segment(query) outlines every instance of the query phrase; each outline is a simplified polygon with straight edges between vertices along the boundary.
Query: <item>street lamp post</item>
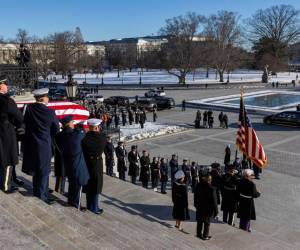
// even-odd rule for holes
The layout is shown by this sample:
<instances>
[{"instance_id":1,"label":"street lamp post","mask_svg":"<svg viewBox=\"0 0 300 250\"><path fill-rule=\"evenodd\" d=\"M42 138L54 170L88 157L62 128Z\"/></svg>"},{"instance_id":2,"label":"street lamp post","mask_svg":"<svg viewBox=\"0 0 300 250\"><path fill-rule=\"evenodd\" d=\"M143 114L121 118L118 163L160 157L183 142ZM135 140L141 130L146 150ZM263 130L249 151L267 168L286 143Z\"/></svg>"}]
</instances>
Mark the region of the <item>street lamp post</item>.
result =
<instances>
[{"instance_id":1,"label":"street lamp post","mask_svg":"<svg viewBox=\"0 0 300 250\"><path fill-rule=\"evenodd\" d=\"M142 71L139 71L139 85L142 85Z\"/></svg>"},{"instance_id":2,"label":"street lamp post","mask_svg":"<svg viewBox=\"0 0 300 250\"><path fill-rule=\"evenodd\" d=\"M77 82L73 80L72 74L71 71L68 75L68 81L67 81L65 86L66 92L68 99L72 101L73 100L76 98L77 92Z\"/></svg>"}]
</instances>

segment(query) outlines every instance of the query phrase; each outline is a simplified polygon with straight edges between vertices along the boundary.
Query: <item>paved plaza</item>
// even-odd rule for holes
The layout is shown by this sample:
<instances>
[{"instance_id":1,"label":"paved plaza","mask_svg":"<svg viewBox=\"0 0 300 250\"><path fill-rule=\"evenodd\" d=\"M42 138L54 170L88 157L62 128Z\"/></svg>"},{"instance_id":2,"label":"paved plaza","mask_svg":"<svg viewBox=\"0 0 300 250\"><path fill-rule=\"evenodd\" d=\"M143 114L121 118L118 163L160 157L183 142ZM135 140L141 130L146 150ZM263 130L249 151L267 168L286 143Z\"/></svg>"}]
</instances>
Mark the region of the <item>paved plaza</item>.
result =
<instances>
[{"instance_id":1,"label":"paved plaza","mask_svg":"<svg viewBox=\"0 0 300 250\"><path fill-rule=\"evenodd\" d=\"M261 197L256 199L256 203L258 218L253 224L254 231L280 239L289 243L293 242L300 245L300 181L300 168L299 164L300 160L300 138L299 129L296 128L266 125L262 123L263 116L255 115L249 115L250 119L267 154L269 165L263 172L261 180L256 181L258 188L262 193ZM208 165L215 161L223 163L225 146L230 143L232 147L232 158L234 156L237 127L238 113L228 113L230 128L226 130L218 128L218 121L217 117L220 111L214 111L216 129L192 129L182 133L144 140L137 143L140 150L145 149L150 150L150 156L162 156L170 158L171 153L178 154L180 163L184 157L197 162L202 165ZM177 104L180 104L183 99L189 100L213 97L239 93L239 88L232 89L188 90L184 91L168 90L166 95L174 97ZM157 121L172 124L193 124L195 117L196 109L187 109L184 113L179 106L175 109L158 112L159 117ZM133 96L144 93L141 91L126 91L123 95ZM112 91L104 91L103 96L117 94ZM250 90L255 93L255 88Z\"/></svg>"}]
</instances>

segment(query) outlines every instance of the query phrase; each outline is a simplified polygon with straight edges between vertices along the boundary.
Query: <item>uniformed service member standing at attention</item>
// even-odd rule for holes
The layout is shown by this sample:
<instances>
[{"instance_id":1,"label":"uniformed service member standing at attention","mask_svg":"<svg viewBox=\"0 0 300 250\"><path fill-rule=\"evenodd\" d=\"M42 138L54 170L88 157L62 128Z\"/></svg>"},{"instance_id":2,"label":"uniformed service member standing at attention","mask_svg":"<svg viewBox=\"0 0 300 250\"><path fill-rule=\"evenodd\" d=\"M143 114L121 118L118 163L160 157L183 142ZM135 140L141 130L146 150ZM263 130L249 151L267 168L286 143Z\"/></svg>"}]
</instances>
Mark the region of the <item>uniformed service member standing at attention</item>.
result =
<instances>
[{"instance_id":1,"label":"uniformed service member standing at attention","mask_svg":"<svg viewBox=\"0 0 300 250\"><path fill-rule=\"evenodd\" d=\"M52 140L59 131L59 123L54 110L49 109L47 106L49 100L48 95L49 89L45 88L33 91L33 94L37 102L27 106L24 118L26 132L23 141L23 162L22 171L27 174L33 176L33 195L50 204L54 203L52 199L49 199L48 182L49 176L51 169L52 145Z\"/></svg>"},{"instance_id":2,"label":"uniformed service member standing at attention","mask_svg":"<svg viewBox=\"0 0 300 250\"><path fill-rule=\"evenodd\" d=\"M105 156L106 170L106 174L110 176L113 176L113 166L115 165L114 160L114 148L111 137L109 136L107 136L107 138L106 145L104 150Z\"/></svg>"},{"instance_id":3,"label":"uniformed service member standing at attention","mask_svg":"<svg viewBox=\"0 0 300 250\"><path fill-rule=\"evenodd\" d=\"M136 184L136 179L138 175L139 177L139 155L137 151L137 146L133 145L132 144L131 151L128 153L129 169L128 175L131 176L131 182L134 184Z\"/></svg>"},{"instance_id":4,"label":"uniformed service member standing at attention","mask_svg":"<svg viewBox=\"0 0 300 250\"><path fill-rule=\"evenodd\" d=\"M99 208L99 196L102 192L103 184L103 161L102 156L106 143L106 138L105 134L101 132L100 123L101 125L101 120L97 119L89 119L87 122L89 129L82 141L82 147L90 178L87 185L83 187L83 192L86 193L87 209L91 211L96 214L102 214L104 210Z\"/></svg>"},{"instance_id":5,"label":"uniformed service member standing at attention","mask_svg":"<svg viewBox=\"0 0 300 250\"><path fill-rule=\"evenodd\" d=\"M125 148L124 143L123 141L119 141L118 144L118 145L115 150L117 159L117 170L119 174L119 179L125 181L126 177L125 176L126 170L127 172L126 162L127 152Z\"/></svg>"},{"instance_id":6,"label":"uniformed service member standing at attention","mask_svg":"<svg viewBox=\"0 0 300 250\"><path fill-rule=\"evenodd\" d=\"M61 121L63 126L63 130L56 136L56 145L61 153L64 167L69 182L68 195L68 204L77 208L80 208L80 198L82 187L88 183L89 178L89 174L83 154L81 143L84 135L80 130L74 129L73 117L71 115L64 117Z\"/></svg>"},{"instance_id":7,"label":"uniformed service member standing at attention","mask_svg":"<svg viewBox=\"0 0 300 250\"><path fill-rule=\"evenodd\" d=\"M13 192L17 190L17 188L11 185L12 171L13 166L18 165L18 151L16 135L16 129L21 128L23 122L23 118L22 114L18 109L16 103L7 95L8 89L5 76L1 76L0 79L0 180L1 188L4 192L8 193Z\"/></svg>"}]
</instances>

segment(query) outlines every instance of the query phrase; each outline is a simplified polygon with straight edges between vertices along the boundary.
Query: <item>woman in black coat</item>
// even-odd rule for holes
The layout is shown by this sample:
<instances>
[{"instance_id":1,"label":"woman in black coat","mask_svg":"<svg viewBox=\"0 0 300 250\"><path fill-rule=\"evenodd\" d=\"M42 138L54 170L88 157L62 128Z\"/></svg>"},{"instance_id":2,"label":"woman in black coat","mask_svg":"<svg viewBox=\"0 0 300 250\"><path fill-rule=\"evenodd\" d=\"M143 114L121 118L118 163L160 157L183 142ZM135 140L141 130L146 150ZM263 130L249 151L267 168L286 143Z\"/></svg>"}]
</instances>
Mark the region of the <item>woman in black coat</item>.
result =
<instances>
[{"instance_id":1,"label":"woman in black coat","mask_svg":"<svg viewBox=\"0 0 300 250\"><path fill-rule=\"evenodd\" d=\"M173 217L176 221L176 223L175 227L182 231L181 222L190 219L188 207L188 194L185 183L185 176L182 170L180 170L176 172L175 177L176 181L173 183L172 190L172 200L174 205L173 208L173 214L172 212Z\"/></svg>"},{"instance_id":2,"label":"woman in black coat","mask_svg":"<svg viewBox=\"0 0 300 250\"><path fill-rule=\"evenodd\" d=\"M252 181L252 177L253 171L250 169L246 169L244 170L243 171L243 177L238 184L237 189L239 195L239 199L238 212L237 217L240 218L240 226L239 224L240 229L250 232L251 232L250 225L250 221L252 220L256 220L256 214L255 209L254 198L260 197L260 193L257 191L255 183Z\"/></svg>"},{"instance_id":3,"label":"woman in black coat","mask_svg":"<svg viewBox=\"0 0 300 250\"><path fill-rule=\"evenodd\" d=\"M145 188L148 188L148 184L150 177L150 159L147 151L144 150L143 153L142 157L140 159L141 170L140 173L140 181L142 182L142 186Z\"/></svg>"}]
</instances>

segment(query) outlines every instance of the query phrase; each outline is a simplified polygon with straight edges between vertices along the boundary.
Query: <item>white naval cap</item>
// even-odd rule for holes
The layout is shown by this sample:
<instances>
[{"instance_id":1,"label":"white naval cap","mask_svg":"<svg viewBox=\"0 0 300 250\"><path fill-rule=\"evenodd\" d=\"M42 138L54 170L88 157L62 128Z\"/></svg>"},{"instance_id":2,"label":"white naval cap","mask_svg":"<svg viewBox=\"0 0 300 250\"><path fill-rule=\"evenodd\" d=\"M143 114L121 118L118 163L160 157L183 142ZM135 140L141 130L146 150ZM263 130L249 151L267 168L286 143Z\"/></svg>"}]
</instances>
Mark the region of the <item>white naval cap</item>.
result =
<instances>
[{"instance_id":1,"label":"white naval cap","mask_svg":"<svg viewBox=\"0 0 300 250\"><path fill-rule=\"evenodd\" d=\"M31 93L35 96L33 97L38 97L48 95L49 91L49 89L47 88L43 88L35 90Z\"/></svg>"},{"instance_id":2,"label":"white naval cap","mask_svg":"<svg viewBox=\"0 0 300 250\"><path fill-rule=\"evenodd\" d=\"M94 119L89 119L87 120L87 124L90 126L97 126L101 124L102 122L102 120L100 119L92 118Z\"/></svg>"},{"instance_id":3,"label":"white naval cap","mask_svg":"<svg viewBox=\"0 0 300 250\"><path fill-rule=\"evenodd\" d=\"M185 175L183 171L182 170L178 170L175 174L175 179L178 180L185 177Z\"/></svg>"},{"instance_id":4,"label":"white naval cap","mask_svg":"<svg viewBox=\"0 0 300 250\"><path fill-rule=\"evenodd\" d=\"M242 172L244 177L245 176L250 176L254 174L252 173L254 173L252 169L244 169Z\"/></svg>"}]
</instances>

